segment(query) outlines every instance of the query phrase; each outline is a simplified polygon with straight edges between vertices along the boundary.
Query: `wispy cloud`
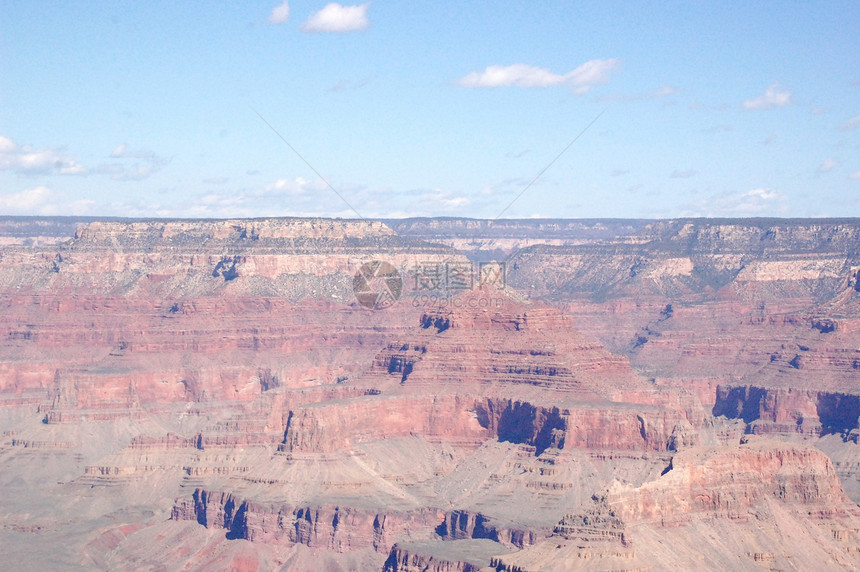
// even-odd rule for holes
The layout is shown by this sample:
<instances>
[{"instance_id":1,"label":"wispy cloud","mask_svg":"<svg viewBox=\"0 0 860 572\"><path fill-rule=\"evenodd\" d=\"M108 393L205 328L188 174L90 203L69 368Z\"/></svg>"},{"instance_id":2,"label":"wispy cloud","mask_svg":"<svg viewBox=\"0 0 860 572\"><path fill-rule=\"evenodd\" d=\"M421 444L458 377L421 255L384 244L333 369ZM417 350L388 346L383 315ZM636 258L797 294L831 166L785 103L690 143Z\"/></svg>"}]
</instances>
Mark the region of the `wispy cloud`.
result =
<instances>
[{"instance_id":1,"label":"wispy cloud","mask_svg":"<svg viewBox=\"0 0 860 572\"><path fill-rule=\"evenodd\" d=\"M462 196L458 197L454 197L441 199L441 203L444 209L449 210L456 210L470 205L471 201L469 198Z\"/></svg>"},{"instance_id":2,"label":"wispy cloud","mask_svg":"<svg viewBox=\"0 0 860 572\"><path fill-rule=\"evenodd\" d=\"M288 0L285 0L283 3L273 8L268 19L270 24L283 24L288 20L290 12L289 4Z\"/></svg>"},{"instance_id":3,"label":"wispy cloud","mask_svg":"<svg viewBox=\"0 0 860 572\"><path fill-rule=\"evenodd\" d=\"M0 195L0 214L18 214L51 216L63 214L69 214L78 215L87 214L95 204L95 201L81 199L68 201L65 195L56 192L45 186L40 186L15 193Z\"/></svg>"},{"instance_id":4,"label":"wispy cloud","mask_svg":"<svg viewBox=\"0 0 860 572\"><path fill-rule=\"evenodd\" d=\"M36 148L26 145L20 146L11 138L0 136L0 170L9 170L22 175L42 175L49 174L72 175L83 175L87 174L87 169L65 153L62 148Z\"/></svg>"},{"instance_id":5,"label":"wispy cloud","mask_svg":"<svg viewBox=\"0 0 860 572\"><path fill-rule=\"evenodd\" d=\"M0 211L7 213L30 213L37 212L51 202L54 196L53 191L47 187L43 186L39 186L34 188L15 193L0 196Z\"/></svg>"},{"instance_id":6,"label":"wispy cloud","mask_svg":"<svg viewBox=\"0 0 860 572\"><path fill-rule=\"evenodd\" d=\"M525 149L520 151L514 152L509 152L505 154L505 157L508 158L518 159L521 158L530 152L530 149Z\"/></svg>"},{"instance_id":7,"label":"wispy cloud","mask_svg":"<svg viewBox=\"0 0 860 572\"><path fill-rule=\"evenodd\" d=\"M522 190L529 183L528 179L514 177L516 178L508 178L501 181L495 182L487 185L480 191L480 195L485 197L488 196L498 197L511 195Z\"/></svg>"},{"instance_id":8,"label":"wispy cloud","mask_svg":"<svg viewBox=\"0 0 860 572\"><path fill-rule=\"evenodd\" d=\"M343 80L339 81L328 90L331 92L340 92L350 90L355 90L360 89L366 86L371 83L371 78L366 78L360 81L352 82L345 81Z\"/></svg>"},{"instance_id":9,"label":"wispy cloud","mask_svg":"<svg viewBox=\"0 0 860 572\"><path fill-rule=\"evenodd\" d=\"M472 203L470 198L460 195L458 196L449 191L437 190L423 193L421 197L421 201L429 205L434 205L444 211L450 212L457 211L469 206Z\"/></svg>"},{"instance_id":10,"label":"wispy cloud","mask_svg":"<svg viewBox=\"0 0 860 572\"><path fill-rule=\"evenodd\" d=\"M322 181L298 177L294 179L278 179L264 187L238 188L220 188L203 193L185 201L160 206L162 216L224 217L284 216L354 216L354 213L333 212L326 193L328 189Z\"/></svg>"},{"instance_id":11,"label":"wispy cloud","mask_svg":"<svg viewBox=\"0 0 860 572\"><path fill-rule=\"evenodd\" d=\"M21 146L10 138L0 136L0 171L9 170L21 175L106 175L117 181L142 180L156 172L169 161L152 152L144 150L130 150L127 144L119 144L109 155L110 162L94 167L88 168L79 163L61 148L35 148L27 145Z\"/></svg>"},{"instance_id":12,"label":"wispy cloud","mask_svg":"<svg viewBox=\"0 0 860 572\"><path fill-rule=\"evenodd\" d=\"M721 133L732 132L734 131L734 127L730 125L723 124L721 125L716 125L703 131L707 133Z\"/></svg>"},{"instance_id":13,"label":"wispy cloud","mask_svg":"<svg viewBox=\"0 0 860 572\"><path fill-rule=\"evenodd\" d=\"M148 150L130 150L128 144L123 143L114 148L109 157L114 161L98 166L94 171L108 176L117 181L137 181L146 179L163 167L169 161Z\"/></svg>"},{"instance_id":14,"label":"wispy cloud","mask_svg":"<svg viewBox=\"0 0 860 572\"><path fill-rule=\"evenodd\" d=\"M712 196L683 206L681 216L723 217L772 216L786 213L789 208L787 197L779 190L764 188L759 188L740 193L725 193Z\"/></svg>"},{"instance_id":15,"label":"wispy cloud","mask_svg":"<svg viewBox=\"0 0 860 572\"><path fill-rule=\"evenodd\" d=\"M329 3L321 10L311 14L308 20L300 28L306 32L346 32L366 29L369 25L367 14L370 3L352 6L346 6L336 3Z\"/></svg>"},{"instance_id":16,"label":"wispy cloud","mask_svg":"<svg viewBox=\"0 0 860 572\"><path fill-rule=\"evenodd\" d=\"M120 144L114 149L110 155L111 158L143 159L148 160L158 160L157 156L154 152L146 150L130 151L127 144Z\"/></svg>"},{"instance_id":17,"label":"wispy cloud","mask_svg":"<svg viewBox=\"0 0 860 572\"><path fill-rule=\"evenodd\" d=\"M565 86L571 88L575 94L583 94L595 87L609 82L613 73L620 65L620 60L614 59L599 59L588 61L571 71L564 74L554 73L544 68L522 64L515 64L508 66L495 65L487 67L483 72L472 72L458 81L459 86L471 88L487 88L513 86L522 87L542 87Z\"/></svg>"},{"instance_id":18,"label":"wispy cloud","mask_svg":"<svg viewBox=\"0 0 860 572\"><path fill-rule=\"evenodd\" d=\"M745 109L754 110L761 110L787 106L792 103L792 96L791 92L781 87L779 83L775 82L767 88L764 94L756 98L744 101L742 105Z\"/></svg>"},{"instance_id":19,"label":"wispy cloud","mask_svg":"<svg viewBox=\"0 0 860 572\"><path fill-rule=\"evenodd\" d=\"M310 181L301 177L293 179L278 179L273 183L265 187L264 192L258 194L265 195L288 195L295 196L304 195L313 192L318 193L327 190L327 186L322 183L322 181L316 180Z\"/></svg>"},{"instance_id":20,"label":"wispy cloud","mask_svg":"<svg viewBox=\"0 0 860 572\"><path fill-rule=\"evenodd\" d=\"M860 115L853 117L844 123L839 126L839 129L845 131L860 128Z\"/></svg>"},{"instance_id":21,"label":"wispy cloud","mask_svg":"<svg viewBox=\"0 0 860 572\"><path fill-rule=\"evenodd\" d=\"M830 171L838 164L832 157L828 157L821 163L817 169L817 173L825 173Z\"/></svg>"},{"instance_id":22,"label":"wispy cloud","mask_svg":"<svg viewBox=\"0 0 860 572\"><path fill-rule=\"evenodd\" d=\"M683 179L690 178L696 175L699 172L695 170L675 170L671 173L670 177L676 179Z\"/></svg>"},{"instance_id":23,"label":"wispy cloud","mask_svg":"<svg viewBox=\"0 0 860 572\"><path fill-rule=\"evenodd\" d=\"M849 175L849 178L854 179L860 179L860 171L855 171Z\"/></svg>"},{"instance_id":24,"label":"wispy cloud","mask_svg":"<svg viewBox=\"0 0 860 572\"><path fill-rule=\"evenodd\" d=\"M614 102L628 102L652 100L663 98L672 95L676 94L680 91L676 88L671 86L662 86L654 90L631 94L611 94L600 98L601 101Z\"/></svg>"},{"instance_id":25,"label":"wispy cloud","mask_svg":"<svg viewBox=\"0 0 860 572\"><path fill-rule=\"evenodd\" d=\"M99 173L107 175L113 180L122 182L133 181L140 181L148 178L160 169L160 166L149 164L137 164L130 166L114 164L110 165L101 165L95 170Z\"/></svg>"}]
</instances>

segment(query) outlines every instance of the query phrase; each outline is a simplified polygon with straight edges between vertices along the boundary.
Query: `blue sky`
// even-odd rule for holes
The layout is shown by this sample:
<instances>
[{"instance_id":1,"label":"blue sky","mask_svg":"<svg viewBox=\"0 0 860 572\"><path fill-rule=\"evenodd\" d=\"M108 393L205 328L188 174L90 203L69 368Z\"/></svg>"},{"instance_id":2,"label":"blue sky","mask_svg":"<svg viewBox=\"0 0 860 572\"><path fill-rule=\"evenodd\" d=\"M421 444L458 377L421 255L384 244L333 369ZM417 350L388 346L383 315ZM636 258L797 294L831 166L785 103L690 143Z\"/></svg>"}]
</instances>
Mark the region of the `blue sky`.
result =
<instances>
[{"instance_id":1,"label":"blue sky","mask_svg":"<svg viewBox=\"0 0 860 572\"><path fill-rule=\"evenodd\" d=\"M317 1L214 3L125 2L43 3L0 2L0 214L60 214L173 217L317 216L365 217L438 216L496 217L506 206L505 217L860 216L860 5L856 2L605 2L527 1L326 3ZM517 200L513 200L598 115L593 125ZM299 152L313 169L294 153L257 113ZM340 199L314 171L320 173L346 201Z\"/></svg>"}]
</instances>

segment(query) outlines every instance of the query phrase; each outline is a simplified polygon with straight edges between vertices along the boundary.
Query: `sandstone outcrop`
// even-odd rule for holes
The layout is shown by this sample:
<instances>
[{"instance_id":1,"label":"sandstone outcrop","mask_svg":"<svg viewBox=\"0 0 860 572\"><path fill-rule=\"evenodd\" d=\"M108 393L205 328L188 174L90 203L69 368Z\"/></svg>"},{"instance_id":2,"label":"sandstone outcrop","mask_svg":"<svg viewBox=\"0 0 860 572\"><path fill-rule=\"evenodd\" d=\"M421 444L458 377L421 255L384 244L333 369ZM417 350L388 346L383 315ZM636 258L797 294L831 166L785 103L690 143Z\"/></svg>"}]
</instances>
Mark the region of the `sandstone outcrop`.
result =
<instances>
[{"instance_id":1,"label":"sandstone outcrop","mask_svg":"<svg viewBox=\"0 0 860 572\"><path fill-rule=\"evenodd\" d=\"M637 487L615 483L595 495L580 511L563 517L552 536L542 543L512 555L492 559L499 570L601 570L609 567L626 570L642 568L659 559L660 566L670 568L695 566L701 570L736 569L756 569L759 565L787 567L791 569L836 569L860 565L860 552L857 548L860 537L860 510L845 496L833 467L825 455L813 449L755 441L745 445L712 449L692 449L676 455L662 477ZM791 527L813 533L805 546L775 544L771 535L776 532L783 534ZM727 528L739 528L746 534L727 544L714 533Z\"/></svg>"},{"instance_id":2,"label":"sandstone outcrop","mask_svg":"<svg viewBox=\"0 0 860 572\"><path fill-rule=\"evenodd\" d=\"M854 220L494 221L423 219L388 221L301 219L147 221L2 218L0 226L0 483L7 493L0 540L9 567L55 569L454 570L860 569L860 425L860 280L860 223ZM390 262L403 279L401 297L387 310L366 309L353 291L357 268L373 260ZM448 282L451 271L474 273L473 280Z\"/></svg>"},{"instance_id":3,"label":"sandstone outcrop","mask_svg":"<svg viewBox=\"0 0 860 572\"><path fill-rule=\"evenodd\" d=\"M445 542L416 542L400 543L394 546L383 568L383 572L480 572L484 570L492 570L489 566L492 557L509 551L502 545L488 540L462 540Z\"/></svg>"},{"instance_id":4,"label":"sandstone outcrop","mask_svg":"<svg viewBox=\"0 0 860 572\"><path fill-rule=\"evenodd\" d=\"M225 492L197 489L190 501L181 501L173 506L171 520L196 520L200 525L226 529L228 538L274 543L288 542L338 552L344 552L371 547L377 552L388 554L395 538L429 536L428 530L438 522L442 515L437 509L426 508L413 511L394 511L382 512L354 507L324 506L294 507L286 504L250 502Z\"/></svg>"}]
</instances>

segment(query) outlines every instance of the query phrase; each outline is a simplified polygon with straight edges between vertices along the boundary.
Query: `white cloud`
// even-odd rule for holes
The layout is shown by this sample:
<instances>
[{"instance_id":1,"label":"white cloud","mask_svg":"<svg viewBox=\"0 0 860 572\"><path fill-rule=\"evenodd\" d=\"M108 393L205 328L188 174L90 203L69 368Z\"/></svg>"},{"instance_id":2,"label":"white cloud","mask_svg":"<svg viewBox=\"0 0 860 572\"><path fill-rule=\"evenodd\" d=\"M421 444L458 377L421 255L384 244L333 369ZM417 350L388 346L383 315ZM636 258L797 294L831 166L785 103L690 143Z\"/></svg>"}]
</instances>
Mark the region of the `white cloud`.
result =
<instances>
[{"instance_id":1,"label":"white cloud","mask_svg":"<svg viewBox=\"0 0 860 572\"><path fill-rule=\"evenodd\" d=\"M454 197L447 199L443 199L440 201L443 207L448 210L454 210L468 206L472 202L466 197Z\"/></svg>"},{"instance_id":2,"label":"white cloud","mask_svg":"<svg viewBox=\"0 0 860 572\"><path fill-rule=\"evenodd\" d=\"M662 86L649 94L655 97L662 97L675 94L679 92L679 90L672 86Z\"/></svg>"},{"instance_id":3,"label":"white cloud","mask_svg":"<svg viewBox=\"0 0 860 572\"><path fill-rule=\"evenodd\" d=\"M778 107L783 107L791 104L791 92L781 87L779 83L775 82L767 88L764 94L756 98L744 101L742 105L745 109L756 110L768 109Z\"/></svg>"},{"instance_id":4,"label":"white cloud","mask_svg":"<svg viewBox=\"0 0 860 572\"><path fill-rule=\"evenodd\" d=\"M11 138L0 136L0 170L10 170L23 175L51 174L55 173L65 175L82 175L87 173L87 169L65 153L61 149L49 148L36 149L30 146L20 146Z\"/></svg>"},{"instance_id":5,"label":"white cloud","mask_svg":"<svg viewBox=\"0 0 860 572\"><path fill-rule=\"evenodd\" d=\"M754 189L740 195L743 198L755 198L767 201L781 198L783 196L781 192L776 190L770 189L760 188L758 189Z\"/></svg>"},{"instance_id":6,"label":"white cloud","mask_svg":"<svg viewBox=\"0 0 860 572\"><path fill-rule=\"evenodd\" d=\"M818 173L825 173L831 171L838 163L831 157L829 157L821 163L817 169Z\"/></svg>"},{"instance_id":7,"label":"white cloud","mask_svg":"<svg viewBox=\"0 0 860 572\"><path fill-rule=\"evenodd\" d=\"M450 212L459 210L469 206L473 202L468 197L462 196L454 196L451 191L438 189L434 190L419 190L417 189L410 193L418 196L418 202L414 202L410 205L412 212L432 213L442 211ZM481 192L485 195L490 194Z\"/></svg>"},{"instance_id":8,"label":"white cloud","mask_svg":"<svg viewBox=\"0 0 860 572\"><path fill-rule=\"evenodd\" d=\"M80 199L67 204L63 210L63 214L80 215L88 214L92 212L93 207L97 205L96 201L88 199Z\"/></svg>"},{"instance_id":9,"label":"white cloud","mask_svg":"<svg viewBox=\"0 0 860 572\"><path fill-rule=\"evenodd\" d=\"M860 128L860 114L850 119L846 122L839 126L839 129L845 131Z\"/></svg>"},{"instance_id":10,"label":"white cloud","mask_svg":"<svg viewBox=\"0 0 860 572\"><path fill-rule=\"evenodd\" d=\"M281 178L267 185L248 188L215 187L191 199L164 205L159 207L164 214L159 216L208 217L304 216L333 216L354 217L356 213L331 210L344 205L321 180L298 177L294 179ZM153 211L155 207L147 206L149 212Z\"/></svg>"},{"instance_id":11,"label":"white cloud","mask_svg":"<svg viewBox=\"0 0 860 572\"><path fill-rule=\"evenodd\" d=\"M14 151L17 147L16 143L11 139L0 135L0 153L8 153Z\"/></svg>"},{"instance_id":12,"label":"white cloud","mask_svg":"<svg viewBox=\"0 0 860 572\"><path fill-rule=\"evenodd\" d=\"M124 157L127 150L127 144L120 144L114 149L110 155L110 157L115 158L120 158Z\"/></svg>"},{"instance_id":13,"label":"white cloud","mask_svg":"<svg viewBox=\"0 0 860 572\"><path fill-rule=\"evenodd\" d=\"M483 72L473 72L457 81L460 86L471 88L485 88L510 86L525 87L550 87L563 85L569 87L577 94L584 94L594 87L608 82L620 63L618 59L593 60L586 62L570 72L563 74L556 74L544 68L522 64L515 64L508 66L502 66L496 65L487 67Z\"/></svg>"},{"instance_id":14,"label":"white cloud","mask_svg":"<svg viewBox=\"0 0 860 572\"><path fill-rule=\"evenodd\" d=\"M290 11L289 4L288 0L285 0L283 3L273 8L269 17L268 20L270 24L280 24L285 23L288 19Z\"/></svg>"},{"instance_id":15,"label":"white cloud","mask_svg":"<svg viewBox=\"0 0 860 572\"><path fill-rule=\"evenodd\" d=\"M308 21L301 25L301 29L306 32L345 32L366 29L369 25L366 12L370 4L367 3L355 6L346 6L336 3L329 3L321 10L310 15Z\"/></svg>"},{"instance_id":16,"label":"white cloud","mask_svg":"<svg viewBox=\"0 0 860 572\"><path fill-rule=\"evenodd\" d=\"M91 213L96 202L88 199L83 199L68 201L64 194L56 192L46 186L40 186L15 193L0 195L0 214L35 215L45 216L68 215L82 215Z\"/></svg>"},{"instance_id":17,"label":"white cloud","mask_svg":"<svg viewBox=\"0 0 860 572\"><path fill-rule=\"evenodd\" d=\"M88 175L93 173L107 175L116 181L142 180L159 170L168 161L149 151L143 150L133 151L129 149L127 144L121 144L114 148L109 157L115 161L89 169L75 160L61 149L48 147L39 149L29 146L20 146L12 139L0 136L0 171L9 170L22 175Z\"/></svg>"},{"instance_id":18,"label":"white cloud","mask_svg":"<svg viewBox=\"0 0 860 572\"><path fill-rule=\"evenodd\" d=\"M145 179L161 169L168 161L150 150L130 150L128 144L124 143L114 148L109 158L118 160L107 164L101 165L94 170L99 173L109 175L114 181L137 181Z\"/></svg>"},{"instance_id":19,"label":"white cloud","mask_svg":"<svg viewBox=\"0 0 860 572\"><path fill-rule=\"evenodd\" d=\"M55 196L52 190L44 186L40 186L32 189L5 195L0 195L0 209L4 214L13 213L35 213L48 206Z\"/></svg>"},{"instance_id":20,"label":"white cloud","mask_svg":"<svg viewBox=\"0 0 860 572\"><path fill-rule=\"evenodd\" d=\"M759 188L740 193L727 193L716 195L685 205L682 209L681 216L728 217L772 216L784 214L789 210L787 198L780 190Z\"/></svg>"},{"instance_id":21,"label":"white cloud","mask_svg":"<svg viewBox=\"0 0 860 572\"><path fill-rule=\"evenodd\" d=\"M293 179L279 179L273 183L265 187L264 192L270 194L274 194L296 196L304 195L311 191L322 191L327 189L324 183L318 180L309 181L301 177Z\"/></svg>"},{"instance_id":22,"label":"white cloud","mask_svg":"<svg viewBox=\"0 0 860 572\"><path fill-rule=\"evenodd\" d=\"M581 94L585 93L595 86L606 84L610 79L612 73L620 64L619 60L614 58L605 60L592 60L585 63L566 75L569 84L577 94Z\"/></svg>"}]
</instances>

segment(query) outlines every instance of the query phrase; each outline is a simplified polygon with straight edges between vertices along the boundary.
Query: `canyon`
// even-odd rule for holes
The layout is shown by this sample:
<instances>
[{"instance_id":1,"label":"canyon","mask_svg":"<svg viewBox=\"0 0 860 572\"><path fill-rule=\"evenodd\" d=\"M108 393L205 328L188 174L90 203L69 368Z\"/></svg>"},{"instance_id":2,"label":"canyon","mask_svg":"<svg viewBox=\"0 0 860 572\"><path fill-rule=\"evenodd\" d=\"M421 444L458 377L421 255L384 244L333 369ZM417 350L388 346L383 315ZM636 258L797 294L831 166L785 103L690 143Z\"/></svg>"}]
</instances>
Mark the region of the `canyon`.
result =
<instances>
[{"instance_id":1,"label":"canyon","mask_svg":"<svg viewBox=\"0 0 860 572\"><path fill-rule=\"evenodd\" d=\"M11 570L258 570L432 572L575 570L860 570L860 219L515 220L429 219L366 220L320 219L154 220L0 217L0 483L5 494L0 519L0 553Z\"/></svg>"}]
</instances>

